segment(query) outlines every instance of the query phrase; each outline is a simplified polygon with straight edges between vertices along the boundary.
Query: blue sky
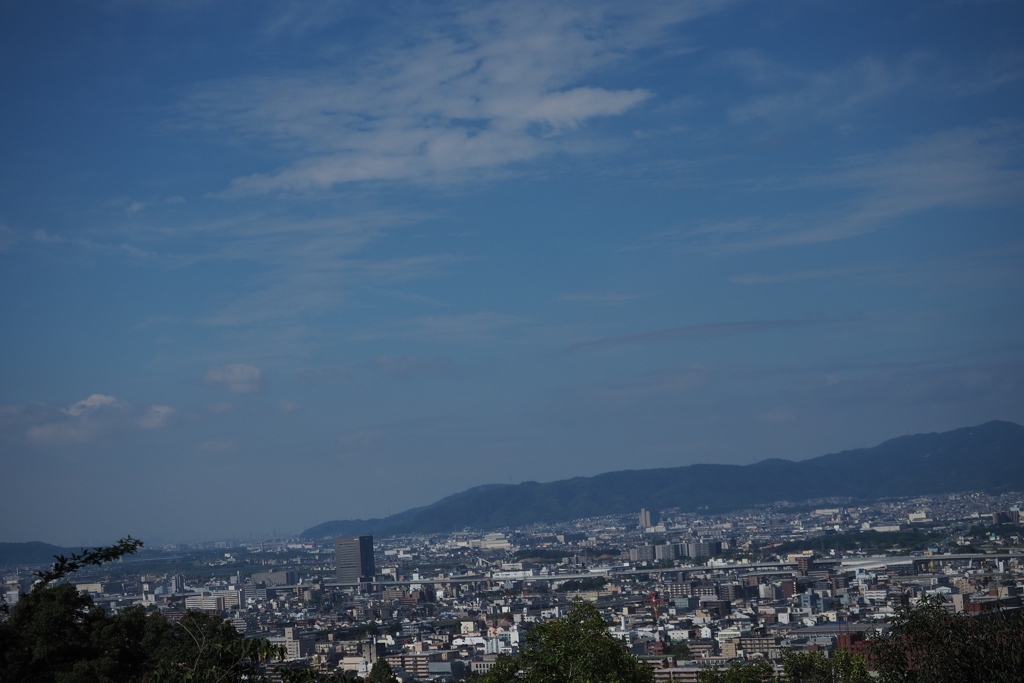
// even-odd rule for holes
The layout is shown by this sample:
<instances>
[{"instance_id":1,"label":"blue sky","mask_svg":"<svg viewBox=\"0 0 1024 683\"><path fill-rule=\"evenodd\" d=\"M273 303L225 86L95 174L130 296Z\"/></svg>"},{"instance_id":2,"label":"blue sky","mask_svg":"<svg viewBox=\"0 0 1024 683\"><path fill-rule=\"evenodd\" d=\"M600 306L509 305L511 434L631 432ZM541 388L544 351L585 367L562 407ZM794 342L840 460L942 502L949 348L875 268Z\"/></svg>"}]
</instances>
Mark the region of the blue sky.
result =
<instances>
[{"instance_id":1,"label":"blue sky","mask_svg":"<svg viewBox=\"0 0 1024 683\"><path fill-rule=\"evenodd\" d=\"M0 449L0 540L102 544L129 533L152 542L292 533L329 519L387 515L481 483L558 479L620 469L810 457L914 432L939 431L996 419L1024 422L1024 48L1024 5L1011 2L508 2L11 2L0 4Z\"/></svg>"}]
</instances>

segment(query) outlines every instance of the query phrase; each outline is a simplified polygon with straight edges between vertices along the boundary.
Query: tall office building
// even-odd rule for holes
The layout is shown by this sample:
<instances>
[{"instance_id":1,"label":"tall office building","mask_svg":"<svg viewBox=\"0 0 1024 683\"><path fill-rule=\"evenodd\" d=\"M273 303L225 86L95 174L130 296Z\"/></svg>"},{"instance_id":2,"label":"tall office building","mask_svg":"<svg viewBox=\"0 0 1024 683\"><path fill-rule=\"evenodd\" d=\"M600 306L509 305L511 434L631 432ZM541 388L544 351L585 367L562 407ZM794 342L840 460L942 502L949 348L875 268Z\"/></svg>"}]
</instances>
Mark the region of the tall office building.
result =
<instances>
[{"instance_id":1,"label":"tall office building","mask_svg":"<svg viewBox=\"0 0 1024 683\"><path fill-rule=\"evenodd\" d=\"M652 527L652 517L650 511L642 508L640 512L639 519L639 526L644 529Z\"/></svg>"},{"instance_id":2,"label":"tall office building","mask_svg":"<svg viewBox=\"0 0 1024 683\"><path fill-rule=\"evenodd\" d=\"M337 582L351 584L373 581L375 570L372 535L354 537L336 537L335 542L335 553L337 577Z\"/></svg>"}]
</instances>

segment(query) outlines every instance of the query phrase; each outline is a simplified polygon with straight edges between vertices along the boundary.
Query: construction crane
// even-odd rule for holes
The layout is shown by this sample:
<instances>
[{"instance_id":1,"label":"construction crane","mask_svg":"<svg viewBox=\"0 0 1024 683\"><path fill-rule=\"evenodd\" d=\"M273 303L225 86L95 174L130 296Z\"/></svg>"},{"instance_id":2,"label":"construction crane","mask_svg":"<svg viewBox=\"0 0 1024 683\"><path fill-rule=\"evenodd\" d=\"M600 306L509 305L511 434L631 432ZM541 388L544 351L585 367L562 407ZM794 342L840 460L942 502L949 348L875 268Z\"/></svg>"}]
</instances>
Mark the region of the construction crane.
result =
<instances>
[{"instance_id":1,"label":"construction crane","mask_svg":"<svg viewBox=\"0 0 1024 683\"><path fill-rule=\"evenodd\" d=\"M668 602L658 597L658 591L651 591L646 604L650 605L653 611L654 622L656 627L660 624L659 617L659 613L658 609L659 605L667 605Z\"/></svg>"}]
</instances>

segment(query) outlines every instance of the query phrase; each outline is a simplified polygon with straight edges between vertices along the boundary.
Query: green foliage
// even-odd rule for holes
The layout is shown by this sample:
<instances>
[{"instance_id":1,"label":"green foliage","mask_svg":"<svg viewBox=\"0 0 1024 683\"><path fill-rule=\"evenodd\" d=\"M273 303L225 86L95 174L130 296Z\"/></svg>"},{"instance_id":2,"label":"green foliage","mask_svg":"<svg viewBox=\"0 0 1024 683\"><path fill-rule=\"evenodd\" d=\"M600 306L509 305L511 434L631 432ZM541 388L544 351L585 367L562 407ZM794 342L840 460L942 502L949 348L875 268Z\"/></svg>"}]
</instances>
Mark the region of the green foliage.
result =
<instances>
[{"instance_id":1,"label":"green foliage","mask_svg":"<svg viewBox=\"0 0 1024 683\"><path fill-rule=\"evenodd\" d=\"M1024 535L1024 525L1017 525L1006 523L1004 524L982 525L972 526L967 535L978 537L987 538L989 533L993 533L1004 538L1015 535Z\"/></svg>"},{"instance_id":2,"label":"green foliage","mask_svg":"<svg viewBox=\"0 0 1024 683\"><path fill-rule=\"evenodd\" d=\"M351 676L347 673L331 674L322 673L312 669L289 669L282 667L278 667L276 673L280 678L282 683L363 683L362 679L357 676Z\"/></svg>"},{"instance_id":3,"label":"green foliage","mask_svg":"<svg viewBox=\"0 0 1024 683\"><path fill-rule=\"evenodd\" d=\"M671 653L676 659L683 660L689 660L691 657L691 652L688 644L682 641L674 643L671 649Z\"/></svg>"},{"instance_id":4,"label":"green foliage","mask_svg":"<svg viewBox=\"0 0 1024 683\"><path fill-rule=\"evenodd\" d=\"M728 669L710 668L700 674L699 683L767 683L782 680L792 683L865 683L876 680L882 683L961 683L965 681L984 681L988 683L1021 682L1024 669L1024 610L993 611L976 616L948 613L938 598L900 611L886 634L877 636L869 642L868 653L875 676L868 674L868 662L862 657L839 649L830 660L819 652L802 654L783 650L783 677L777 680L766 664L748 665L735 664Z\"/></svg>"},{"instance_id":5,"label":"green foliage","mask_svg":"<svg viewBox=\"0 0 1024 683\"><path fill-rule=\"evenodd\" d=\"M607 626L596 607L587 603L575 602L565 617L534 626L526 635L524 644L518 657L501 657L484 679L490 683L510 683L517 681L524 683L649 683L654 680L652 671L634 657L622 643L608 635Z\"/></svg>"},{"instance_id":6,"label":"green foliage","mask_svg":"<svg viewBox=\"0 0 1024 683\"><path fill-rule=\"evenodd\" d=\"M374 664L366 680L366 683L398 683L398 679L389 663L384 659L379 659Z\"/></svg>"},{"instance_id":7,"label":"green foliage","mask_svg":"<svg viewBox=\"0 0 1024 683\"><path fill-rule=\"evenodd\" d=\"M51 570L39 573L40 580L29 594L21 597L0 629L0 683L118 683L125 681L144 683L213 683L262 680L261 665L283 655L282 650L265 640L245 639L226 620L191 611L177 624L170 624L160 613L148 614L143 607L132 607L110 616L94 604L90 596L79 594L71 584L49 585L86 565L97 565L135 551L142 543L128 538L109 548L95 548L67 558L59 557Z\"/></svg>"},{"instance_id":8,"label":"green foliage","mask_svg":"<svg viewBox=\"0 0 1024 683\"><path fill-rule=\"evenodd\" d=\"M973 680L997 683L1021 680L1024 669L1024 611L1018 610L991 612L976 616L948 613L938 598L900 611L887 634L872 641L870 652L882 683L941 683Z\"/></svg>"},{"instance_id":9,"label":"green foliage","mask_svg":"<svg viewBox=\"0 0 1024 683\"><path fill-rule=\"evenodd\" d=\"M259 680L262 669L260 664L284 657L282 647L272 645L267 639L248 639L239 634L230 623L220 617L210 616L200 612L189 611L178 623L173 625L171 632L158 651L159 657L154 668L160 676L154 680L210 683L222 681Z\"/></svg>"},{"instance_id":10,"label":"green foliage","mask_svg":"<svg viewBox=\"0 0 1024 683\"><path fill-rule=\"evenodd\" d=\"M514 553L512 557L513 561L520 561L527 560L541 562L559 562L566 557L575 553L575 551L560 549L538 548L524 548Z\"/></svg>"},{"instance_id":11,"label":"green foliage","mask_svg":"<svg viewBox=\"0 0 1024 683\"><path fill-rule=\"evenodd\" d=\"M771 663L764 661L751 664L741 664L737 662L732 663L728 669L721 668L717 665L703 669L698 675L698 683L771 683L775 681L774 668Z\"/></svg>"},{"instance_id":12,"label":"green foliage","mask_svg":"<svg viewBox=\"0 0 1024 683\"><path fill-rule=\"evenodd\" d=\"M863 657L852 655L844 650L838 650L830 660L821 652L799 653L787 649L782 652L783 671L781 676L776 676L773 664L764 661L751 664L734 663L727 669L722 669L717 666L708 668L700 673L698 679L699 683L799 683L868 683L872 680L868 672L867 663Z\"/></svg>"},{"instance_id":13,"label":"green foliage","mask_svg":"<svg viewBox=\"0 0 1024 683\"><path fill-rule=\"evenodd\" d=\"M560 585L560 590L565 592L574 591L588 591L601 590L608 583L608 579L604 577L590 577L582 579L574 579L566 581Z\"/></svg>"},{"instance_id":14,"label":"green foliage","mask_svg":"<svg viewBox=\"0 0 1024 683\"><path fill-rule=\"evenodd\" d=\"M837 650L830 660L821 652L797 653L788 649L782 651L782 657L785 679L790 683L867 683L871 680L866 661L863 657L852 654L845 650Z\"/></svg>"},{"instance_id":15,"label":"green foliage","mask_svg":"<svg viewBox=\"0 0 1024 683\"><path fill-rule=\"evenodd\" d=\"M42 590L52 582L63 578L87 566L98 566L118 559L127 554L133 554L143 546L143 542L129 536L120 540L114 546L86 549L79 553L72 553L69 558L62 555L55 556L55 561L50 570L35 572L40 579L33 587L33 593Z\"/></svg>"},{"instance_id":16,"label":"green foliage","mask_svg":"<svg viewBox=\"0 0 1024 683\"><path fill-rule=\"evenodd\" d=\"M12 610L9 619L0 626L0 681L42 681L53 680L50 671L70 671L78 661L85 659L91 653L90 636L92 625L101 615L96 614L91 598L80 595L71 585L61 585L42 591L37 591L22 597Z\"/></svg>"},{"instance_id":17,"label":"green foliage","mask_svg":"<svg viewBox=\"0 0 1024 683\"><path fill-rule=\"evenodd\" d=\"M921 549L941 540L945 534L919 531L882 532L872 530L845 534L825 535L803 540L786 542L763 550L779 555L808 550L825 551L834 549L838 551L866 549L885 549L895 547L901 547L911 549Z\"/></svg>"}]
</instances>

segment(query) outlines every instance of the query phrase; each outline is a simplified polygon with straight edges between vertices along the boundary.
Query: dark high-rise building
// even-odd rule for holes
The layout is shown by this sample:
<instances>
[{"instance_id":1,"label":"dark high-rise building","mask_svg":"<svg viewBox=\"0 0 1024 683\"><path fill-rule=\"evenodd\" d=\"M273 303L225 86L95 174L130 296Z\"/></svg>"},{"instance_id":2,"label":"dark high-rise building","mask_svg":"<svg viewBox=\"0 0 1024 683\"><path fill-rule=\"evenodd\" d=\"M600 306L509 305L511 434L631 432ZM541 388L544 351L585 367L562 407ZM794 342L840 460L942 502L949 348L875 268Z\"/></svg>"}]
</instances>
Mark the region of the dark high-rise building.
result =
<instances>
[{"instance_id":1,"label":"dark high-rise building","mask_svg":"<svg viewBox=\"0 0 1024 683\"><path fill-rule=\"evenodd\" d=\"M335 553L337 577L337 582L352 584L373 581L375 570L372 535L354 537L336 537L335 542Z\"/></svg>"}]
</instances>

